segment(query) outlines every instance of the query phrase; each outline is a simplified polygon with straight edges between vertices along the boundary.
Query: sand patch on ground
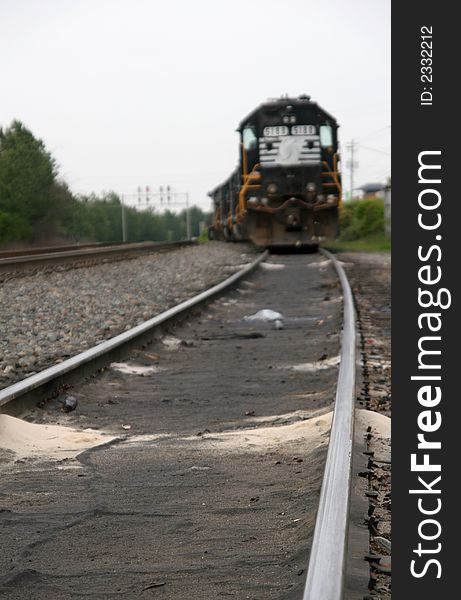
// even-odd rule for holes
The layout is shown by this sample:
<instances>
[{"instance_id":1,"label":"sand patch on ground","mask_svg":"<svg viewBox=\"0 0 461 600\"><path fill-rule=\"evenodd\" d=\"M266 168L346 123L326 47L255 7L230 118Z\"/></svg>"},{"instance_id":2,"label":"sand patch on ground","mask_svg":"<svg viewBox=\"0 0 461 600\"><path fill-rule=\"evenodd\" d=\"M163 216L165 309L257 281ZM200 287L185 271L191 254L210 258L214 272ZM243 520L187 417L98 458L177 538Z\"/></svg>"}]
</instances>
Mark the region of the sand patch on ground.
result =
<instances>
[{"instance_id":1,"label":"sand patch on ground","mask_svg":"<svg viewBox=\"0 0 461 600\"><path fill-rule=\"evenodd\" d=\"M371 426L371 432L373 436L373 449L375 453L374 458L377 460L383 460L387 461L391 459L391 418L381 413L361 409L356 411L356 434L364 438L367 433L367 427Z\"/></svg>"},{"instance_id":2,"label":"sand patch on ground","mask_svg":"<svg viewBox=\"0 0 461 600\"><path fill-rule=\"evenodd\" d=\"M302 444L307 450L312 450L324 443L328 443L332 415L332 411L320 416L286 425L242 429L234 431L209 434L205 434L199 438L193 437L181 438L185 441L194 442L195 448L199 446L204 449L234 452L239 453L255 451L260 452L262 447L267 450L274 449L285 445Z\"/></svg>"},{"instance_id":3,"label":"sand patch on ground","mask_svg":"<svg viewBox=\"0 0 461 600\"><path fill-rule=\"evenodd\" d=\"M323 414L284 425L275 424L263 427L256 427L216 433L205 434L199 437L191 436L180 438L183 442L192 442L195 448L206 450L228 451L234 453L240 453L273 449L281 450L286 445L288 450L293 445L302 446L308 454L321 445L328 444L333 412L329 411ZM386 449L390 452L391 419L384 415L370 411L362 410L356 410L356 428L365 434L368 426L371 426L375 438L381 441L382 450L383 454ZM294 414L281 415L275 419L294 417Z\"/></svg>"},{"instance_id":4,"label":"sand patch on ground","mask_svg":"<svg viewBox=\"0 0 461 600\"><path fill-rule=\"evenodd\" d=\"M320 370L324 370L333 367L338 366L340 362L340 356L335 356L324 360L298 364L299 365L293 365L281 367L279 368L288 368L294 371L301 372L314 372Z\"/></svg>"},{"instance_id":5,"label":"sand patch on ground","mask_svg":"<svg viewBox=\"0 0 461 600\"><path fill-rule=\"evenodd\" d=\"M318 417L323 416L331 410L331 405L330 407L314 408L310 410L299 409L291 412L278 415L264 415L258 416L248 415L248 423L250 424L272 426L293 424L294 422L305 421Z\"/></svg>"},{"instance_id":6,"label":"sand patch on ground","mask_svg":"<svg viewBox=\"0 0 461 600\"><path fill-rule=\"evenodd\" d=\"M372 428L372 432L378 437L384 439L390 439L391 435L391 419L381 413L361 409L356 411L356 422L358 426L366 427L371 426Z\"/></svg>"},{"instance_id":7,"label":"sand patch on ground","mask_svg":"<svg viewBox=\"0 0 461 600\"><path fill-rule=\"evenodd\" d=\"M19 458L27 458L61 460L65 458L74 458L85 450L112 441L115 437L90 429L78 430L58 425L33 424L5 414L0 414L0 448L12 452Z\"/></svg>"},{"instance_id":8,"label":"sand patch on ground","mask_svg":"<svg viewBox=\"0 0 461 600\"><path fill-rule=\"evenodd\" d=\"M125 446L137 446L155 444L164 444L168 446L187 445L195 450L206 451L226 451L234 453L241 453L273 449L280 450L285 444L288 450L294 445L300 445L308 452L328 442L332 416L332 412L325 408L308 411L301 410L279 415L253 416L248 419L249 427L218 432L205 433L198 435L179 436L174 434L153 434L131 435L121 443Z\"/></svg>"},{"instance_id":9,"label":"sand patch on ground","mask_svg":"<svg viewBox=\"0 0 461 600\"><path fill-rule=\"evenodd\" d=\"M286 265L281 263L272 263L262 262L261 264L260 262L260 267L266 270L270 271L275 270L279 270L283 269L287 266Z\"/></svg>"}]
</instances>

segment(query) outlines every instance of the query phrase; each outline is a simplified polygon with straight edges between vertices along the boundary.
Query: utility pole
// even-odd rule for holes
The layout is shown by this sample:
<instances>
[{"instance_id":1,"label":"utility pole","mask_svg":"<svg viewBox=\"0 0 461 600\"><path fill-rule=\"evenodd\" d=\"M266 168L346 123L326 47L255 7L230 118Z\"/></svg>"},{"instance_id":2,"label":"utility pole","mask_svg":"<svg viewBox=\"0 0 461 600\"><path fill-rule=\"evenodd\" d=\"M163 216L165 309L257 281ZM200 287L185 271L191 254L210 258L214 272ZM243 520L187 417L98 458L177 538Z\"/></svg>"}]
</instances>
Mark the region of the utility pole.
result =
<instances>
[{"instance_id":1,"label":"utility pole","mask_svg":"<svg viewBox=\"0 0 461 600\"><path fill-rule=\"evenodd\" d=\"M127 236L126 219L124 201L124 197L122 194L120 201L121 205L121 209L122 229L122 238L123 242L127 242Z\"/></svg>"},{"instance_id":2,"label":"utility pole","mask_svg":"<svg viewBox=\"0 0 461 600\"><path fill-rule=\"evenodd\" d=\"M186 192L186 219L187 239L190 240L191 238L191 224L190 220L189 201L189 194L190 193Z\"/></svg>"},{"instance_id":3,"label":"utility pole","mask_svg":"<svg viewBox=\"0 0 461 600\"><path fill-rule=\"evenodd\" d=\"M351 140L347 146L347 148L350 152L350 158L347 164L350 170L350 201L353 197L354 183L354 170L358 165L354 160L355 145L355 141Z\"/></svg>"}]
</instances>

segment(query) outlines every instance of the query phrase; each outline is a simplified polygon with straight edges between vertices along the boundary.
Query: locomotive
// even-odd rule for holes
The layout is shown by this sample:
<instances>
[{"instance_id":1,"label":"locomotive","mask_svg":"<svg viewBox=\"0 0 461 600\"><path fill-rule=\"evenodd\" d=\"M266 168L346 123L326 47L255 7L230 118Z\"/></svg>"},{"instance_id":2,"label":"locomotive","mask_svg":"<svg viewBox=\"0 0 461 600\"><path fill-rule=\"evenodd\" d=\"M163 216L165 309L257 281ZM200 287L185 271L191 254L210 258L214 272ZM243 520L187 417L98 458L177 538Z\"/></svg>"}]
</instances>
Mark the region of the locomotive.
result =
<instances>
[{"instance_id":1,"label":"locomotive","mask_svg":"<svg viewBox=\"0 0 461 600\"><path fill-rule=\"evenodd\" d=\"M338 211L341 201L341 182L337 136L338 124L333 117L305 94L295 98L284 97L269 100L251 112L240 124L237 130L240 136L239 163L228 179L209 193L213 203L213 222L208 231L209 238L228 241L250 241L259 247L296 246L316 247L321 240L335 238L338 233Z\"/></svg>"}]
</instances>

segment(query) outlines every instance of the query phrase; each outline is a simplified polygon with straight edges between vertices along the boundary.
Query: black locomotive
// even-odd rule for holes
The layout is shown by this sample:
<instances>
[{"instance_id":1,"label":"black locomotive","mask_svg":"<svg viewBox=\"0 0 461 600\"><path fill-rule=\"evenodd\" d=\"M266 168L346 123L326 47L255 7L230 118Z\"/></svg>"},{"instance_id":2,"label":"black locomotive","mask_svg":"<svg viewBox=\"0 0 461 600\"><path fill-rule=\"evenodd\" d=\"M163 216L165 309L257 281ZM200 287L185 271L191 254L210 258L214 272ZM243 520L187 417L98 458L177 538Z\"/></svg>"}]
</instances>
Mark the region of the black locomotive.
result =
<instances>
[{"instance_id":1,"label":"black locomotive","mask_svg":"<svg viewBox=\"0 0 461 600\"><path fill-rule=\"evenodd\" d=\"M341 180L340 176L337 133L338 125L334 118L306 95L295 98L284 97L266 102L250 113L240 124L237 130L240 134L240 158L239 165L225 182L208 194L213 199L214 213L213 223L209 230L209 238L231 241L249 240L259 247L288 246L315 246L323 239L336 237L338 233L338 210L341 200Z\"/></svg>"}]
</instances>

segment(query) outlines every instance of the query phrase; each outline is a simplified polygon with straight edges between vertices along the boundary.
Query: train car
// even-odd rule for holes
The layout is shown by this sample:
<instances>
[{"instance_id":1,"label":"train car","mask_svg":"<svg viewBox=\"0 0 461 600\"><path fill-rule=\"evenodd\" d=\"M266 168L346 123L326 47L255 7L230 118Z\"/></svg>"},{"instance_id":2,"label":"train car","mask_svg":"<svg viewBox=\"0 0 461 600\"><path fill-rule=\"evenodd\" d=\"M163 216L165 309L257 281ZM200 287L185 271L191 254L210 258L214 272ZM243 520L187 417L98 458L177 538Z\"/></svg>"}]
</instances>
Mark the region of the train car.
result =
<instances>
[{"instance_id":1,"label":"train car","mask_svg":"<svg viewBox=\"0 0 461 600\"><path fill-rule=\"evenodd\" d=\"M283 97L267 101L251 112L240 124L237 130L240 136L239 164L226 181L209 193L213 203L213 223L209 230L210 239L233 241L249 240L259 247L295 246L316 246L321 240L335 238L338 233L338 211L341 201L341 179L339 170L338 125L334 118L305 94L295 98Z\"/></svg>"}]
</instances>

